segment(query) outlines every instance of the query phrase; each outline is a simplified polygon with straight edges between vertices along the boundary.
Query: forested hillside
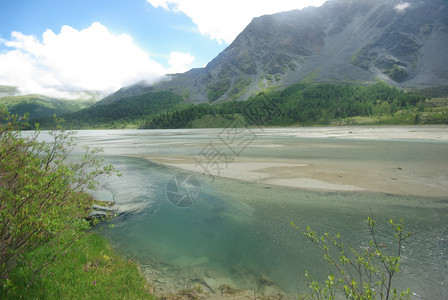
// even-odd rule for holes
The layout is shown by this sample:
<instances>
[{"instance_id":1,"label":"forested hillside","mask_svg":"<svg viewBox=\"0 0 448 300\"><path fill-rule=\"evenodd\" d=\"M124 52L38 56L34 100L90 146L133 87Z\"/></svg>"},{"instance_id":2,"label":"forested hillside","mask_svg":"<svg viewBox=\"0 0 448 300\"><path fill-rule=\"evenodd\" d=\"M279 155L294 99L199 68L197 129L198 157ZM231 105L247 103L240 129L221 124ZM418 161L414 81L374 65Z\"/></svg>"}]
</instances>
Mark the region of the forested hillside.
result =
<instances>
[{"instance_id":1,"label":"forested hillside","mask_svg":"<svg viewBox=\"0 0 448 300\"><path fill-rule=\"evenodd\" d=\"M69 100L57 99L39 95L23 95L19 96L8 96L0 97L0 106L4 106L6 108L13 114L24 115L22 114L28 113L35 118L44 118L53 116L54 114L59 115L71 113L90 106L94 103L94 100Z\"/></svg>"},{"instance_id":2,"label":"forested hillside","mask_svg":"<svg viewBox=\"0 0 448 300\"><path fill-rule=\"evenodd\" d=\"M434 99L431 95L436 91L406 92L381 82L368 86L332 84L314 84L299 83L282 90L261 93L245 101L226 102L214 104L204 103L196 105L184 102L182 97L171 91L150 92L143 95L129 97L112 103L97 105L69 114L60 116L65 120L65 127L74 129L91 128L140 128L157 129L182 128L226 127L232 120L239 120L242 126L298 126L364 124L373 125L390 124L448 124L448 103L446 95L439 88ZM51 119L35 120L45 128L51 127Z\"/></svg>"},{"instance_id":3,"label":"forested hillside","mask_svg":"<svg viewBox=\"0 0 448 300\"><path fill-rule=\"evenodd\" d=\"M448 112L447 108L434 109L425 116L425 109L428 110L429 104L425 100L425 96L412 93L406 93L383 83L378 83L371 86L355 86L331 84L312 85L300 83L291 86L281 91L266 93L261 93L247 101L229 102L214 105L202 104L172 109L149 117L142 128L173 128L196 127L222 127L222 119L232 120L239 118L247 125L282 126L297 125L301 126L324 125L340 125L360 123L379 124L410 124L433 123L448 123ZM208 121L203 120L206 116Z\"/></svg>"}]
</instances>

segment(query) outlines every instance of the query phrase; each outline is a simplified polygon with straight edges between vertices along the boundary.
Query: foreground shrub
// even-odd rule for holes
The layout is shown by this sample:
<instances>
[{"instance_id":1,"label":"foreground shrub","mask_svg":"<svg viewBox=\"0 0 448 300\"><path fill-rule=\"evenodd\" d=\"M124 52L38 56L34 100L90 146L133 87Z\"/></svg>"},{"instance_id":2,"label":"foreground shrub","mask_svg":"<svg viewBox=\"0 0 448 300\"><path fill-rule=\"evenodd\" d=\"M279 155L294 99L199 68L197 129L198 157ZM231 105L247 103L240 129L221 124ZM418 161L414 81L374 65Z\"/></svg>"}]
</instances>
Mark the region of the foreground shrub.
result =
<instances>
[{"instance_id":1,"label":"foreground shrub","mask_svg":"<svg viewBox=\"0 0 448 300\"><path fill-rule=\"evenodd\" d=\"M69 161L69 154L75 147L73 133L59 129L48 133L52 141L38 142L39 133L38 131L30 137L23 137L19 128L24 120L10 114L4 109L0 109L0 278L3 285L8 284L8 274L19 262L27 266L34 273L29 283L32 283L36 275L52 263L72 246L90 225L85 219L94 200L84 194L85 190L94 189L97 184L96 178L101 175L115 173L113 166L104 164L96 155L102 150L85 148L84 155L77 161ZM40 248L50 243L53 251L44 258L36 259Z\"/></svg>"}]
</instances>

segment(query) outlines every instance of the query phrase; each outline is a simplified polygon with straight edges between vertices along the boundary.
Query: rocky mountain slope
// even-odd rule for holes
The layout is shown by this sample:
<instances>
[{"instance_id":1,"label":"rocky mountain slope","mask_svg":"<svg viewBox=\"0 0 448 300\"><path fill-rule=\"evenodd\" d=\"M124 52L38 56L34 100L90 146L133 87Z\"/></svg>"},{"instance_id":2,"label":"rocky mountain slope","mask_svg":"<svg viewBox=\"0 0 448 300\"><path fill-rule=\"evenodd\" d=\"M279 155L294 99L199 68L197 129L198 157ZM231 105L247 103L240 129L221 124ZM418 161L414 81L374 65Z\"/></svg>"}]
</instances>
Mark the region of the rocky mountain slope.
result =
<instances>
[{"instance_id":1,"label":"rocky mountain slope","mask_svg":"<svg viewBox=\"0 0 448 300\"><path fill-rule=\"evenodd\" d=\"M313 7L255 18L233 42L204 68L194 69L182 74L169 75L169 79L148 87L142 83L122 89L117 93L105 98L102 103L111 102L129 95L136 95L153 90L163 90L170 89L183 96L186 101L198 103L243 100L263 90L288 86L296 82L371 83L380 80L401 88L420 88L448 84L448 2L444 0L331 0L319 8Z\"/></svg>"}]
</instances>

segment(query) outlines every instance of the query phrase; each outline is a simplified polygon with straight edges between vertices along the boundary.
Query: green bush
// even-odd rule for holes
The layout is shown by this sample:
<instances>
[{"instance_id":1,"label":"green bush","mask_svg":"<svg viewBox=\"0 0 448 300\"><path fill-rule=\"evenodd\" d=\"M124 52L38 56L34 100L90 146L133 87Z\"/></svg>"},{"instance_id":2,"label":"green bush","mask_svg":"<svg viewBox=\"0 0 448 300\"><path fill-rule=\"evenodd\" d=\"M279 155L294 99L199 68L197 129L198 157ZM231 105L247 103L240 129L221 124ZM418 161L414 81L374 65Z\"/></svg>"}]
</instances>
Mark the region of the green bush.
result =
<instances>
[{"instance_id":1,"label":"green bush","mask_svg":"<svg viewBox=\"0 0 448 300\"><path fill-rule=\"evenodd\" d=\"M51 264L75 243L90 225L85 219L89 212L94 200L83 193L87 189L94 189L97 184L95 178L104 174L110 175L116 172L113 166L104 164L97 156L101 149L90 149L85 146L85 153L78 162L70 161L68 157L74 146L73 132L67 132L60 129L50 132L51 142L38 142L39 131L28 138L22 136L20 129L24 119L9 114L4 108L0 108L0 254L1 261L0 270L0 278L2 285L7 285L8 274L18 263L26 265L33 273L30 284L34 281L35 276ZM53 251L43 259L36 257L42 254L38 251L42 246L52 244Z\"/></svg>"}]
</instances>

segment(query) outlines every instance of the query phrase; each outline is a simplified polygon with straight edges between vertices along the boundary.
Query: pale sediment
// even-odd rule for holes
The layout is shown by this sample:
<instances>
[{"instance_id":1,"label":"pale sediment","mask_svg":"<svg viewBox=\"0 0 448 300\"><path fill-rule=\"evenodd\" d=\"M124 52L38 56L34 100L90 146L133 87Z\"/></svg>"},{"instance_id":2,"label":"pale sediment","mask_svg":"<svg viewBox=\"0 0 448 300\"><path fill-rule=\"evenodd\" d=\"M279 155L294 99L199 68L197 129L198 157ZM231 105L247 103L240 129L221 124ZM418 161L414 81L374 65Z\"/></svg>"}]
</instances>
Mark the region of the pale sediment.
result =
<instances>
[{"instance_id":1,"label":"pale sediment","mask_svg":"<svg viewBox=\"0 0 448 300\"><path fill-rule=\"evenodd\" d=\"M290 160L277 159L270 161L241 157L217 172L213 172L213 176L234 179L249 182L309 190L330 191L366 191L391 194L427 197L446 197L448 193L448 174L433 174L429 170L438 166L423 165L418 162L405 164L395 164L388 162L352 161L340 160L336 161ZM192 172L203 173L203 169L195 162L193 157L182 156L182 157L145 156L147 160Z\"/></svg>"},{"instance_id":2,"label":"pale sediment","mask_svg":"<svg viewBox=\"0 0 448 300\"><path fill-rule=\"evenodd\" d=\"M399 195L430 197L446 197L448 193L448 160L430 163L417 161L403 162L396 162L376 160L322 159L279 159L275 157L275 149L283 147L308 147L298 142L291 144L271 143L267 144L251 143L246 145L247 149L231 161L220 165L208 165L206 172L203 166L199 165L194 156L176 156L170 155L142 156L150 161L197 173L257 183L311 190L338 191L366 191ZM262 128L250 129L253 136L262 137L325 138L332 139L379 140L431 142L448 142L448 126L388 126L386 127L337 127L315 128ZM249 148L268 148L272 149L269 159L244 156ZM343 151L347 144L339 146L333 143L329 145L319 144L318 147L331 147L338 151ZM218 148L226 146L217 144Z\"/></svg>"}]
</instances>

